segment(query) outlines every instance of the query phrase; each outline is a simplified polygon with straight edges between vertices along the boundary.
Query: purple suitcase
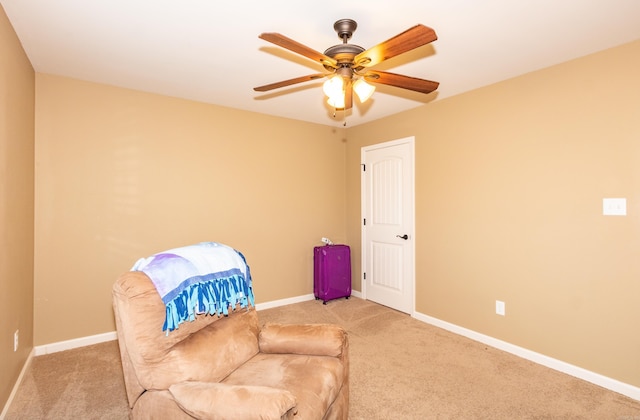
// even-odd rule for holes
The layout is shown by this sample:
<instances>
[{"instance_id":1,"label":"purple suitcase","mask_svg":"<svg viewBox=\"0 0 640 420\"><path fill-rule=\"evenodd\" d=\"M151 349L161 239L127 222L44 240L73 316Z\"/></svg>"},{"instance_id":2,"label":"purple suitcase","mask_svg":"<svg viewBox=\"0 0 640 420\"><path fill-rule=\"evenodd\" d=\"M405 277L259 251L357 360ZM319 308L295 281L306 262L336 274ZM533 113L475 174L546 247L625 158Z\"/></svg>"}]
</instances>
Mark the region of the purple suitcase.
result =
<instances>
[{"instance_id":1,"label":"purple suitcase","mask_svg":"<svg viewBox=\"0 0 640 420\"><path fill-rule=\"evenodd\" d=\"M327 245L314 247L314 294L317 299L321 299L325 305L329 300L345 297L349 298L351 294L351 273L350 250L349 246L345 245Z\"/></svg>"}]
</instances>

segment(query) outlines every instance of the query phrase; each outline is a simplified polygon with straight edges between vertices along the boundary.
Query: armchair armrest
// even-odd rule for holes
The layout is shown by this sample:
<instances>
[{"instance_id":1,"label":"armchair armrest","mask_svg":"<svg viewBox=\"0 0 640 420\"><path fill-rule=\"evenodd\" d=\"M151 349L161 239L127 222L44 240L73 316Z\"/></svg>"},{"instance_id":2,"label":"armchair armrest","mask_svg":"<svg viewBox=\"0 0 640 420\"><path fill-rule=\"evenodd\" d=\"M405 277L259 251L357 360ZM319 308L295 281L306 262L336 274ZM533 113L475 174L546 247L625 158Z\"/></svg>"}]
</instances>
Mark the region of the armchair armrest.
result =
<instances>
[{"instance_id":1,"label":"armchair armrest","mask_svg":"<svg viewBox=\"0 0 640 420\"><path fill-rule=\"evenodd\" d=\"M329 356L343 358L348 348L347 333L342 327L332 324L291 324L291 325L267 323L261 330L259 334L259 347L261 352L266 353L272 353Z\"/></svg>"},{"instance_id":2,"label":"armchair armrest","mask_svg":"<svg viewBox=\"0 0 640 420\"><path fill-rule=\"evenodd\" d=\"M170 385L169 390L178 405L188 414L198 419L207 420L236 419L253 419L257 418L270 420L283 419L292 419L297 412L295 397L287 390L262 386L252 386L230 385L222 383L213 383L190 381Z\"/></svg>"}]
</instances>

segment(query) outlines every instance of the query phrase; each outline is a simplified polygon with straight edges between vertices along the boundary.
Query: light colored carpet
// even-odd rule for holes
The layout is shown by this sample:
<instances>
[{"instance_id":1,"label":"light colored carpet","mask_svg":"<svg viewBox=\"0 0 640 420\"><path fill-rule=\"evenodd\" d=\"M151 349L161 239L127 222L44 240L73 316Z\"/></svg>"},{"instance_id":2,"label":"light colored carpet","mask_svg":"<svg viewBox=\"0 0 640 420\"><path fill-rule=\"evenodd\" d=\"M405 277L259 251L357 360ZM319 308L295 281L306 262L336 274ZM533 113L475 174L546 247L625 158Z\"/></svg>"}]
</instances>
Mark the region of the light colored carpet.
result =
<instances>
[{"instance_id":1,"label":"light colored carpet","mask_svg":"<svg viewBox=\"0 0 640 420\"><path fill-rule=\"evenodd\" d=\"M351 394L350 419L601 419L640 420L640 402L562 373L547 368L419 321L407 315L370 302L352 297L348 300L331 301L326 306L314 301L266 310L261 313L261 321L284 322L298 322L304 319L314 322L328 322L340 324L349 331L351 354Z\"/></svg>"},{"instance_id":2,"label":"light colored carpet","mask_svg":"<svg viewBox=\"0 0 640 420\"><path fill-rule=\"evenodd\" d=\"M349 332L351 364L350 419L591 419L640 420L640 402L424 323L409 316L365 300L354 298L330 301L326 306L319 301L310 301L259 311L260 322L309 323L337 323ZM34 358L6 419L127 419L128 412L116 341Z\"/></svg>"}]
</instances>

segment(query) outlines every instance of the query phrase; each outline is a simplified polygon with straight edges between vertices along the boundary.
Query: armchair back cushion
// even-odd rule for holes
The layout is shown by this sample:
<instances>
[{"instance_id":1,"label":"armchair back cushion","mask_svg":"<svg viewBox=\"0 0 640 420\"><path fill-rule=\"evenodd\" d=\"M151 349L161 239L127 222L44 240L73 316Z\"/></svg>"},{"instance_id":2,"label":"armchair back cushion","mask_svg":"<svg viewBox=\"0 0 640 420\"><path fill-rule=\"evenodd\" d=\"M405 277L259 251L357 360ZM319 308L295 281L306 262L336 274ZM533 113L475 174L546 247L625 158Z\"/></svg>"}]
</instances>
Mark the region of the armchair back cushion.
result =
<instances>
[{"instance_id":1,"label":"armchair back cushion","mask_svg":"<svg viewBox=\"0 0 640 420\"><path fill-rule=\"evenodd\" d=\"M177 329L167 334L161 330L165 317L165 306L149 278L143 272L134 271L123 274L113 287L114 309L124 368L128 398L131 407L146 389L168 389L173 384L184 381L219 382L239 366L258 353L258 320L256 310L238 308L227 317L219 317L215 315L200 315L192 322L185 322Z\"/></svg>"}]
</instances>

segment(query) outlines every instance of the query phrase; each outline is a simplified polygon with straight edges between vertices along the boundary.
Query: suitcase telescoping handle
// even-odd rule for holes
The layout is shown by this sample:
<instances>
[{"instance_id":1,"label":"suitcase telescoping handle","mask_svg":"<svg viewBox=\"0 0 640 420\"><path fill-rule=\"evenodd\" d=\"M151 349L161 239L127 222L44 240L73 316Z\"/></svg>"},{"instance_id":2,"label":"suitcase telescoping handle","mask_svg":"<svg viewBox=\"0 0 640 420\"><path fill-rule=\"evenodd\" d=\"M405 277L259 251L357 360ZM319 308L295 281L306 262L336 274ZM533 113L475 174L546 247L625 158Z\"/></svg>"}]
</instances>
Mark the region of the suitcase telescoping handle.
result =
<instances>
[{"instance_id":1,"label":"suitcase telescoping handle","mask_svg":"<svg viewBox=\"0 0 640 420\"><path fill-rule=\"evenodd\" d=\"M406 234L402 235L403 236L399 235L396 235L396 237L406 240L408 240L408 235Z\"/></svg>"}]
</instances>

